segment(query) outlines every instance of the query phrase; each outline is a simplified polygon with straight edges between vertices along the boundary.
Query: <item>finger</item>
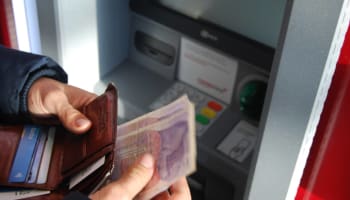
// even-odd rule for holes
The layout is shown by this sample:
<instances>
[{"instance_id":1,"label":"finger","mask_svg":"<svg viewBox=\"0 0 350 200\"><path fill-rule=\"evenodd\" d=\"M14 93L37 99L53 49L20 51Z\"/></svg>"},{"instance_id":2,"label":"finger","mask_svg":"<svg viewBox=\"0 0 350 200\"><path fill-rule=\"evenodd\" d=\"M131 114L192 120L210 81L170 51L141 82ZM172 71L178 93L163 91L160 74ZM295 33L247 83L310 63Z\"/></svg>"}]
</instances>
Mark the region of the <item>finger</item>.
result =
<instances>
[{"instance_id":1,"label":"finger","mask_svg":"<svg viewBox=\"0 0 350 200\"><path fill-rule=\"evenodd\" d=\"M191 195L189 187L187 181L185 177L183 177L173 184L169 189L170 194L172 198L173 199L189 200L191 199Z\"/></svg>"},{"instance_id":2,"label":"finger","mask_svg":"<svg viewBox=\"0 0 350 200\"><path fill-rule=\"evenodd\" d=\"M154 170L154 160L150 154L146 154L125 173L118 181L112 182L107 185L103 187L98 191L90 195L89 198L93 200L100 200L119 199L130 200L134 198L145 186L151 178Z\"/></svg>"},{"instance_id":3,"label":"finger","mask_svg":"<svg viewBox=\"0 0 350 200\"><path fill-rule=\"evenodd\" d=\"M147 184L150 180L153 174L154 170L154 161L153 157L149 154L144 154L146 155L142 156L140 160L136 163L116 182L117 186L121 187L126 194L130 199L136 196Z\"/></svg>"},{"instance_id":4,"label":"finger","mask_svg":"<svg viewBox=\"0 0 350 200\"><path fill-rule=\"evenodd\" d=\"M91 122L87 117L77 110L71 105L66 101L61 104L57 109L57 115L60 120L65 128L74 133L79 134L83 133L87 131L91 128L92 123Z\"/></svg>"}]
</instances>

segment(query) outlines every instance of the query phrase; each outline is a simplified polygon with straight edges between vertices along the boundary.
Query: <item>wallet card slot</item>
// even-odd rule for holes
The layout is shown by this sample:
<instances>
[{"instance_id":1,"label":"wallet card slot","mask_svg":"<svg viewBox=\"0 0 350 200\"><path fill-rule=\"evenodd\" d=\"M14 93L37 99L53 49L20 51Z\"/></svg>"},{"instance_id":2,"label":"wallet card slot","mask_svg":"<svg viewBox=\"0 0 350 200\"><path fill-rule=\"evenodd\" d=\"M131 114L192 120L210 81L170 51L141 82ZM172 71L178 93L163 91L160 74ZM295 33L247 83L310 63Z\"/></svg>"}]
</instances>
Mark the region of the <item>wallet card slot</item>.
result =
<instances>
[{"instance_id":1,"label":"wallet card slot","mask_svg":"<svg viewBox=\"0 0 350 200\"><path fill-rule=\"evenodd\" d=\"M0 172L1 170L0 177L0 183L7 182L16 152L21 138L21 134L23 129L23 126L0 126L0 145L2 150L0 152Z\"/></svg>"}]
</instances>

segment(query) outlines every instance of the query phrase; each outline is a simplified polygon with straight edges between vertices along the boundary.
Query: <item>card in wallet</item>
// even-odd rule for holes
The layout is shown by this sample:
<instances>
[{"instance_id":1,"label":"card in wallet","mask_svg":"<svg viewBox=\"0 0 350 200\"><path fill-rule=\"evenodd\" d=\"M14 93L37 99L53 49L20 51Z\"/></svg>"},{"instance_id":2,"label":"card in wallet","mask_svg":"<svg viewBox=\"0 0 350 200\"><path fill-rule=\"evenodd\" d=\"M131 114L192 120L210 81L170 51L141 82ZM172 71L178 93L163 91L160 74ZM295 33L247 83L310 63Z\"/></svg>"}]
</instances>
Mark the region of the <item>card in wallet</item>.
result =
<instances>
[{"instance_id":1,"label":"card in wallet","mask_svg":"<svg viewBox=\"0 0 350 200\"><path fill-rule=\"evenodd\" d=\"M28 178L28 173L27 167L33 165L34 161L35 153L27 152L19 152L23 145L36 145L29 149L34 151L43 147L39 147L40 135L36 136L34 130L27 135L28 138L38 140L36 141L26 141L24 137L24 129L29 127L24 125L0 125L0 144L1 148L0 155L0 187L41 189L46 190L50 190L51 194L33 198L44 199L58 199L71 190L77 190L88 195L105 177L113 169L114 149L116 135L117 117L117 89L113 84L109 84L105 92L99 96L86 106L79 110L92 121L92 127L87 133L78 135L71 133L61 126L55 126L55 132L52 144L52 150L48 165L46 180L40 183L33 181L24 181L16 176L22 175ZM103 165L72 188L69 188L69 182L71 178L100 160L104 160ZM16 165L19 171L23 170L24 174L12 172ZM46 147L48 144L48 139L46 139ZM25 156L31 156L29 159Z\"/></svg>"}]
</instances>

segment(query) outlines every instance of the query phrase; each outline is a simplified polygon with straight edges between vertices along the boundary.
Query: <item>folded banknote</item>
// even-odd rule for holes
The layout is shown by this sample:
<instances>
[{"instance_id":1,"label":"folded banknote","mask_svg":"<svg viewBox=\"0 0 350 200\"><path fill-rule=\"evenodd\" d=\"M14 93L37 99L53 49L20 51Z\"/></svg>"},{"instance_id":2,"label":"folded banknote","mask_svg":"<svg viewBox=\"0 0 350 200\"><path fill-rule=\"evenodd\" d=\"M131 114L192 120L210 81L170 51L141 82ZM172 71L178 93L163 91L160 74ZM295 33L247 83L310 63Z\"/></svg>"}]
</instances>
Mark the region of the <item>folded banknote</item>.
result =
<instances>
[{"instance_id":1,"label":"folded banknote","mask_svg":"<svg viewBox=\"0 0 350 200\"><path fill-rule=\"evenodd\" d=\"M173 102L159 109L142 116L119 126L117 134L115 156L115 167L113 172L112 179L118 179L128 168L131 165L144 154L148 153L152 154L156 161L155 168L155 172L149 183L135 199L142 200L150 199L159 193L166 190L181 177L186 176L192 173L196 170L196 154L194 105L189 101L188 97L185 95Z\"/></svg>"}]
</instances>

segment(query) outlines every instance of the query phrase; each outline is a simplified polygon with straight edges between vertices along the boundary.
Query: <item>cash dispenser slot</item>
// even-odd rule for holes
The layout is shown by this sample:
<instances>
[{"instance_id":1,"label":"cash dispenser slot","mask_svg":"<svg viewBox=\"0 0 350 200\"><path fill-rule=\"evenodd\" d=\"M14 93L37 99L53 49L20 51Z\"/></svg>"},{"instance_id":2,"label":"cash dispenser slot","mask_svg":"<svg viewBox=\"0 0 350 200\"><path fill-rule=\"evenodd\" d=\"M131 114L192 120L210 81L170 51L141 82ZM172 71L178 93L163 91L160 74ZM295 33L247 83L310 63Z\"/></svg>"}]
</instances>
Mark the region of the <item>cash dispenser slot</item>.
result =
<instances>
[{"instance_id":1,"label":"cash dispenser slot","mask_svg":"<svg viewBox=\"0 0 350 200\"><path fill-rule=\"evenodd\" d=\"M172 65L174 61L175 53L175 48L166 43L159 40L145 33L140 31L136 31L135 34L135 38L134 40L136 49L145 55L157 61L158 62L167 66Z\"/></svg>"},{"instance_id":2,"label":"cash dispenser slot","mask_svg":"<svg viewBox=\"0 0 350 200\"><path fill-rule=\"evenodd\" d=\"M196 172L187 178L188 182L190 186L191 194L193 199L234 199L235 195L235 188L233 185L226 181L220 178L211 172L200 166L198 166L197 172Z\"/></svg>"}]
</instances>

